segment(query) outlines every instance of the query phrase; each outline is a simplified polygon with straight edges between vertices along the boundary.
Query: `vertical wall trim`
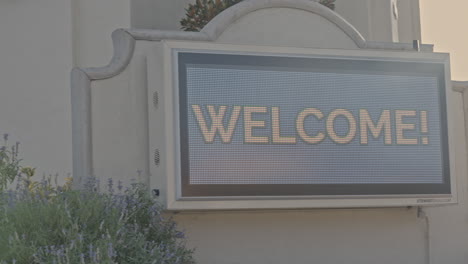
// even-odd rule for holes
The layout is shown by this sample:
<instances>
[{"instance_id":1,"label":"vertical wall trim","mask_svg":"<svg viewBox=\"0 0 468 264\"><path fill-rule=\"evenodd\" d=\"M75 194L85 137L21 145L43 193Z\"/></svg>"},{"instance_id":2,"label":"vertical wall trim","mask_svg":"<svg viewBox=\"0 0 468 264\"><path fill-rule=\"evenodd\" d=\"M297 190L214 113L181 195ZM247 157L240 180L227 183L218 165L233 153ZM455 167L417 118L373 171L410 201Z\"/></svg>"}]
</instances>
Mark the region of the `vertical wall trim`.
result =
<instances>
[{"instance_id":1,"label":"vertical wall trim","mask_svg":"<svg viewBox=\"0 0 468 264\"><path fill-rule=\"evenodd\" d=\"M419 0L410 0L411 12L413 35L417 40L422 40L421 26L420 11L420 7Z\"/></svg>"},{"instance_id":2,"label":"vertical wall trim","mask_svg":"<svg viewBox=\"0 0 468 264\"><path fill-rule=\"evenodd\" d=\"M370 40L374 40L375 38L373 28L372 16L371 11L371 1L375 1L373 0L367 0L366 8L367 10L367 16L368 24L367 22L368 28L368 35L367 39Z\"/></svg>"},{"instance_id":3,"label":"vertical wall trim","mask_svg":"<svg viewBox=\"0 0 468 264\"><path fill-rule=\"evenodd\" d=\"M399 27L398 29L399 21L399 17L398 4L398 0L391 0L390 3L390 15L391 23L390 21L391 27L392 41L395 42L399 42Z\"/></svg>"},{"instance_id":4,"label":"vertical wall trim","mask_svg":"<svg viewBox=\"0 0 468 264\"><path fill-rule=\"evenodd\" d=\"M70 12L71 18L71 33L72 53L72 63L73 67L77 67L78 65L77 43L78 35L77 37L78 32L78 28L77 30L78 24L77 18L78 12L77 0L70 0L71 2L70 4L71 8Z\"/></svg>"},{"instance_id":5,"label":"vertical wall trim","mask_svg":"<svg viewBox=\"0 0 468 264\"><path fill-rule=\"evenodd\" d=\"M86 178L93 175L92 158L91 104L91 82L89 76L82 70L78 68L73 68L71 75L71 98L72 120L72 144L73 148L72 152L73 162L73 171L74 187L78 188L82 187Z\"/></svg>"},{"instance_id":6,"label":"vertical wall trim","mask_svg":"<svg viewBox=\"0 0 468 264\"><path fill-rule=\"evenodd\" d=\"M71 92L72 126L72 145L73 169L74 187L79 188L83 186L85 179L94 175L93 167L92 136L92 126L91 81L110 78L119 74L127 67L133 55L135 46L135 40L126 30L118 29L113 32L112 36L114 48L114 55L108 66L97 68L74 68L71 73Z\"/></svg>"}]
</instances>

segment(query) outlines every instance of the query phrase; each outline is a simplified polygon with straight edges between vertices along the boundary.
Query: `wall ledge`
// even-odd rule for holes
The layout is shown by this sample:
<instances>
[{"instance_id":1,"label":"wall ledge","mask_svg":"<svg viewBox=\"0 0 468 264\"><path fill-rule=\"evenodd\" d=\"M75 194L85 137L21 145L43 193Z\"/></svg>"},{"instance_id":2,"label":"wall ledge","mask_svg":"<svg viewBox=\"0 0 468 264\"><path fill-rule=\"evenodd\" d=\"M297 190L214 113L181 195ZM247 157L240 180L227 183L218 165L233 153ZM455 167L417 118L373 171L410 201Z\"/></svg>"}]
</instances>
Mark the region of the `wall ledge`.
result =
<instances>
[{"instance_id":1,"label":"wall ledge","mask_svg":"<svg viewBox=\"0 0 468 264\"><path fill-rule=\"evenodd\" d=\"M452 81L452 90L458 92L462 93L468 90L468 81Z\"/></svg>"}]
</instances>

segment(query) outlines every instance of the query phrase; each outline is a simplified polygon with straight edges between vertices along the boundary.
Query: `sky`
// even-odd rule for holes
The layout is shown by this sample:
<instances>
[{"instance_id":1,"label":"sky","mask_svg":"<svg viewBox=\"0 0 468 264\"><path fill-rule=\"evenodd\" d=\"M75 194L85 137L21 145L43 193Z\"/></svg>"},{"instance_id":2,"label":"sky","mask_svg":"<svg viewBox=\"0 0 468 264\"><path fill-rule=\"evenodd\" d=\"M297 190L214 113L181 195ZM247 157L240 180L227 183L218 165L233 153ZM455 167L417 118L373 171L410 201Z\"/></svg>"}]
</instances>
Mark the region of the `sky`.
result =
<instances>
[{"instance_id":1,"label":"sky","mask_svg":"<svg viewBox=\"0 0 468 264\"><path fill-rule=\"evenodd\" d=\"M449 52L451 56L451 64L452 80L463 81L468 81L468 1L464 0L420 0L422 36L422 43L429 44L434 44L435 52Z\"/></svg>"}]
</instances>

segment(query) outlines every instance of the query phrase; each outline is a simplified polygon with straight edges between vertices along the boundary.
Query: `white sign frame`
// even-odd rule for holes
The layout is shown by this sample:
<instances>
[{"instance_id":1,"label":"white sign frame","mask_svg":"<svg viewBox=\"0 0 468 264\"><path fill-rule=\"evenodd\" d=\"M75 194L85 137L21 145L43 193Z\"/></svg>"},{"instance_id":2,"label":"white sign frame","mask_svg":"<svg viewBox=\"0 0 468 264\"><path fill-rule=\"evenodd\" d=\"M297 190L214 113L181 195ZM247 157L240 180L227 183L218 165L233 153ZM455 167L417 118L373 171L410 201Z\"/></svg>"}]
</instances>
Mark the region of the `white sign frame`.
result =
<instances>
[{"instance_id":1,"label":"white sign frame","mask_svg":"<svg viewBox=\"0 0 468 264\"><path fill-rule=\"evenodd\" d=\"M457 202L456 186L453 120L452 97L449 60L448 53L404 52L365 50L342 50L299 48L241 45L219 44L204 42L178 41L162 41L164 51L163 60L164 76L163 97L159 99L165 101L163 112L165 123L160 126L164 126L165 136L163 140L165 145L161 160L165 169L164 176L167 180L164 193L167 210L188 210L275 209L310 208L336 208L359 207L390 207L452 204ZM178 50L204 52L220 52L230 54L256 54L291 56L320 56L359 59L376 59L384 61L413 61L431 63L443 63L445 67L445 85L446 89L449 143L451 195L384 195L380 196L372 195L348 196L290 196L284 197L272 196L255 198L251 197L206 197L193 199L181 197L179 146L179 134L177 104L178 106L177 95L174 90L177 85L175 75L174 50ZM150 137L154 136L150 129ZM149 119L153 118L150 112Z\"/></svg>"}]
</instances>

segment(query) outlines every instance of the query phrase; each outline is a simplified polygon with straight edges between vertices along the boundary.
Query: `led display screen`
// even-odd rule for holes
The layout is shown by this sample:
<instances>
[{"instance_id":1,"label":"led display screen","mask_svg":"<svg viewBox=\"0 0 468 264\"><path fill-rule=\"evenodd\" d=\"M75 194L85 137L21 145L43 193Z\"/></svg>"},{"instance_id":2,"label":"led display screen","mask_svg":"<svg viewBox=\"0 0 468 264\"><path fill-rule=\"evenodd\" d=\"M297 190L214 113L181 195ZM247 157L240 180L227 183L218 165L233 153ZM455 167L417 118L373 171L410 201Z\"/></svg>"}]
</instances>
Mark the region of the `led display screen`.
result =
<instances>
[{"instance_id":1,"label":"led display screen","mask_svg":"<svg viewBox=\"0 0 468 264\"><path fill-rule=\"evenodd\" d=\"M180 156L181 197L246 196L294 196L450 194L450 186L446 110L444 63L310 56L290 56L255 54L237 54L179 51L176 56L177 70Z\"/></svg>"}]
</instances>

